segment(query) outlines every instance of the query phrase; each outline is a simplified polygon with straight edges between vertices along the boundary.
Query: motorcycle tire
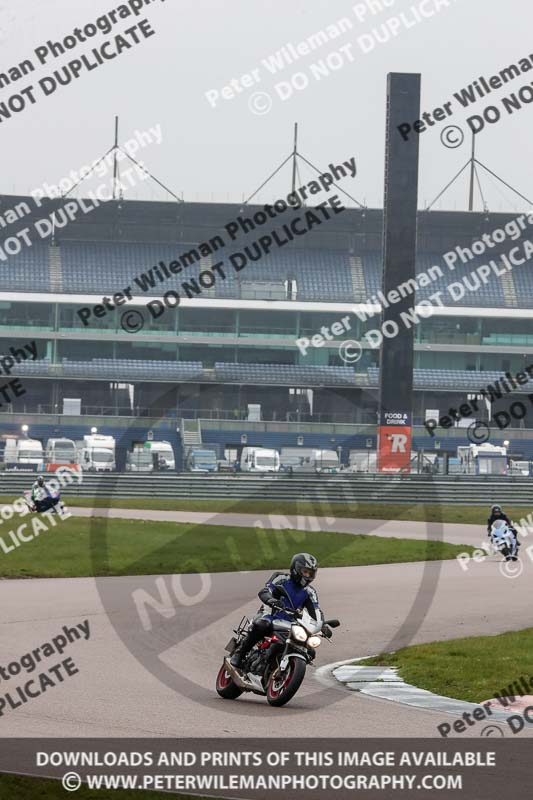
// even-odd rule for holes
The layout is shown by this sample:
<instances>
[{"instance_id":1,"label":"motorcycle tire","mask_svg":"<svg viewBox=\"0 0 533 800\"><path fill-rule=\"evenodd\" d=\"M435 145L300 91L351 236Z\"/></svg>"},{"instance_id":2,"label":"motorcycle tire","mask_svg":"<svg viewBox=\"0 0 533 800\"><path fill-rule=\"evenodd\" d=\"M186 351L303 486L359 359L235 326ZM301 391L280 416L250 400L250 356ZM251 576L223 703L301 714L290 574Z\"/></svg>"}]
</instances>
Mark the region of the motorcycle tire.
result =
<instances>
[{"instance_id":1,"label":"motorcycle tire","mask_svg":"<svg viewBox=\"0 0 533 800\"><path fill-rule=\"evenodd\" d=\"M299 688L305 675L306 669L306 665L300 658L290 658L287 667L283 672L275 671L270 677L267 688L267 700L270 705L277 707L281 707L291 700Z\"/></svg>"},{"instance_id":2,"label":"motorcycle tire","mask_svg":"<svg viewBox=\"0 0 533 800\"><path fill-rule=\"evenodd\" d=\"M220 696L225 699L236 699L244 692L236 685L226 669L225 664L222 664L217 676L216 683L216 690L219 695Z\"/></svg>"}]
</instances>

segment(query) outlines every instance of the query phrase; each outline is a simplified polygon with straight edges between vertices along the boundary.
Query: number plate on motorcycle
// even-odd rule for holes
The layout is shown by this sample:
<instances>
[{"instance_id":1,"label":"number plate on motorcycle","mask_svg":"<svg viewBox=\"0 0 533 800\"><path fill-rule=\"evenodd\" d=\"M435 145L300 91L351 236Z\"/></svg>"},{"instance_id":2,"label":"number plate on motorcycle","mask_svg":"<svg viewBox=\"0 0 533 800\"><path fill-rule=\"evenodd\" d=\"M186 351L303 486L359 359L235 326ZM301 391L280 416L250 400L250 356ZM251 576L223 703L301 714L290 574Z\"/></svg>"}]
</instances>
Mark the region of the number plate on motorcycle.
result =
<instances>
[{"instance_id":1,"label":"number plate on motorcycle","mask_svg":"<svg viewBox=\"0 0 533 800\"><path fill-rule=\"evenodd\" d=\"M224 649L229 652L232 653L235 648L237 642L236 641L235 637L232 637L227 644Z\"/></svg>"}]
</instances>

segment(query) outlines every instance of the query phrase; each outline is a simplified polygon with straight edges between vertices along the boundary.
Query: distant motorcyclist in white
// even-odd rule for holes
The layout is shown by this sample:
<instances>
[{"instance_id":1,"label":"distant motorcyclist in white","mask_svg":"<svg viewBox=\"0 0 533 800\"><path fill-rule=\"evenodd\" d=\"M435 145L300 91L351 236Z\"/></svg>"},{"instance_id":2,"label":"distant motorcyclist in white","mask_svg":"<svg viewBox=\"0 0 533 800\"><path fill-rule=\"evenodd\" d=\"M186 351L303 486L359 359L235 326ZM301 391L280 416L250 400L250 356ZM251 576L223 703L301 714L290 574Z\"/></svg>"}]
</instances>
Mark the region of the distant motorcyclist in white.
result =
<instances>
[{"instance_id":1,"label":"distant motorcyclist in white","mask_svg":"<svg viewBox=\"0 0 533 800\"><path fill-rule=\"evenodd\" d=\"M518 540L518 535L513 523L510 519L504 512L501 506L496 504L491 507L491 512L487 521L487 526L489 538L492 540L492 530L495 522L500 520L505 523L513 535L515 540L516 550L521 546Z\"/></svg>"},{"instance_id":2,"label":"distant motorcyclist in white","mask_svg":"<svg viewBox=\"0 0 533 800\"><path fill-rule=\"evenodd\" d=\"M62 510L62 504L59 495L53 496L49 488L46 484L43 477L41 475L33 484L31 492L31 498L37 512L41 513L57 506Z\"/></svg>"},{"instance_id":3,"label":"distant motorcyclist in white","mask_svg":"<svg viewBox=\"0 0 533 800\"><path fill-rule=\"evenodd\" d=\"M512 522L499 505L493 505L487 523L489 538L492 544L497 550L503 554L507 561L516 561L518 558L518 549L520 545L518 541L517 531L514 527Z\"/></svg>"}]
</instances>

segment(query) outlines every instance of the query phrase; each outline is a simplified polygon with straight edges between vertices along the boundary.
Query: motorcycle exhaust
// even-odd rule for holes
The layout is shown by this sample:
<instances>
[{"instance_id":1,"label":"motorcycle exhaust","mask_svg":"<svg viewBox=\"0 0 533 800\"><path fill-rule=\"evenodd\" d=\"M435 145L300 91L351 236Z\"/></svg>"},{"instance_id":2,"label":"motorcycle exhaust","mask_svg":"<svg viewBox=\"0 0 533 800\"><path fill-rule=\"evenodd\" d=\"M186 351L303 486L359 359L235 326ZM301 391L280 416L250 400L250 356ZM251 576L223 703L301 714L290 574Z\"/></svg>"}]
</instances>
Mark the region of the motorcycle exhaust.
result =
<instances>
[{"instance_id":1,"label":"motorcycle exhaust","mask_svg":"<svg viewBox=\"0 0 533 800\"><path fill-rule=\"evenodd\" d=\"M246 691L252 691L257 693L258 687L253 682L249 680L241 673L237 669L231 665L229 658L225 658L224 662L226 670L230 675L235 684L240 688Z\"/></svg>"}]
</instances>

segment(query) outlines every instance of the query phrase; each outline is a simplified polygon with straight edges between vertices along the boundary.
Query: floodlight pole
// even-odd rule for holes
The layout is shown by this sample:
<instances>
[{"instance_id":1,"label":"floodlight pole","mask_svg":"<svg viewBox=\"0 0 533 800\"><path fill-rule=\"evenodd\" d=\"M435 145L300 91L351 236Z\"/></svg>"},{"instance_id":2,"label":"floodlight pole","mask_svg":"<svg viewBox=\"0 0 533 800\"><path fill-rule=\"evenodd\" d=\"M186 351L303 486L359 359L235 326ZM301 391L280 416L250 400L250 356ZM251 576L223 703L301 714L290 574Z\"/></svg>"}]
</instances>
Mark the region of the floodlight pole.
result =
<instances>
[{"instance_id":1,"label":"floodlight pole","mask_svg":"<svg viewBox=\"0 0 533 800\"><path fill-rule=\"evenodd\" d=\"M474 190L475 168L475 134L473 131L472 136L472 150L470 166L470 176L469 199L469 211L473 211L474 207Z\"/></svg>"},{"instance_id":2,"label":"floodlight pole","mask_svg":"<svg viewBox=\"0 0 533 800\"><path fill-rule=\"evenodd\" d=\"M294 124L294 143L293 150L273 172L268 177L254 192L243 201L243 206L248 205L253 198L263 189L288 162L292 160L292 191L296 191L296 180L298 172L298 164L297 159L299 158L314 170L317 174L321 174L322 170L318 168L300 153L297 148L298 128L298 123ZM360 207L365 208L362 204L351 195L340 187L335 181L333 184L342 193L348 197Z\"/></svg>"},{"instance_id":3,"label":"floodlight pole","mask_svg":"<svg viewBox=\"0 0 533 800\"><path fill-rule=\"evenodd\" d=\"M296 122L294 126L294 139L293 160L292 179L292 183L291 192L294 193L296 188L297 159L298 154L297 150L298 128L298 123Z\"/></svg>"},{"instance_id":4,"label":"floodlight pole","mask_svg":"<svg viewBox=\"0 0 533 800\"><path fill-rule=\"evenodd\" d=\"M120 185L120 176L118 162L118 153L119 151L149 177L173 197L179 203L184 203L183 198L179 197L160 181L139 162L128 153L120 148L118 143L119 125L119 118L115 115L115 138L114 143L104 155L92 165L88 172L82 175L74 185L67 191L61 194L61 199L65 198L79 186L85 179L89 177L100 163L104 162L111 153L113 153L114 168L113 171L113 183L112 200L123 200L122 186L118 194L117 189Z\"/></svg>"},{"instance_id":5,"label":"floodlight pole","mask_svg":"<svg viewBox=\"0 0 533 800\"><path fill-rule=\"evenodd\" d=\"M114 153L113 183L113 199L117 201L117 184L118 162L117 156L119 144L118 143L119 120L118 116L115 116L115 130Z\"/></svg>"},{"instance_id":6,"label":"floodlight pole","mask_svg":"<svg viewBox=\"0 0 533 800\"><path fill-rule=\"evenodd\" d=\"M484 205L484 212L489 210L484 198L478 173L476 167L481 167L503 185L531 206L533 201L522 194L488 167L477 159L475 153L475 134L473 134L472 145L472 152L470 158L459 171L430 204L426 207L425 211L430 211L435 204L458 179L470 165L469 210L473 212L474 200L474 180L477 179L482 201Z\"/></svg>"}]
</instances>

